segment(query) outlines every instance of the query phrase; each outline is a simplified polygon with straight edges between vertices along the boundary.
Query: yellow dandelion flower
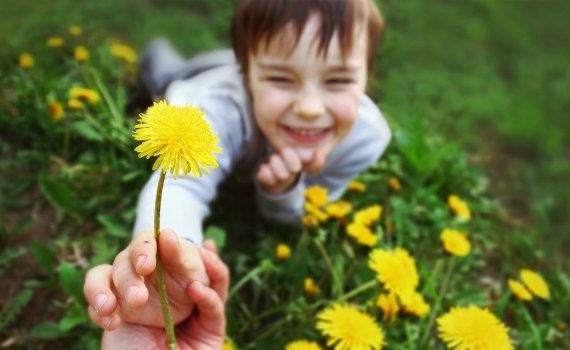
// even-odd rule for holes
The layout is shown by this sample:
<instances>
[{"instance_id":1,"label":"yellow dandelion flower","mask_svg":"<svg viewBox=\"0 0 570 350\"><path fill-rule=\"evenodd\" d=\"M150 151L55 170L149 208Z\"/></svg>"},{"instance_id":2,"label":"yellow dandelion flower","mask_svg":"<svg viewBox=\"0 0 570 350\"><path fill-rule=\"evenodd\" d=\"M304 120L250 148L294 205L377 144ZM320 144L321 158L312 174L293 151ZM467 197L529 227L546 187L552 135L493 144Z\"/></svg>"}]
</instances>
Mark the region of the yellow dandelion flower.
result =
<instances>
[{"instance_id":1,"label":"yellow dandelion flower","mask_svg":"<svg viewBox=\"0 0 570 350\"><path fill-rule=\"evenodd\" d=\"M373 250L369 256L369 267L377 273L377 279L382 283L384 283L387 289L394 292L401 297L413 292L419 284L419 278L416 267L415 261L410 255L408 251L402 248L397 248L391 251L377 248Z\"/></svg>"},{"instance_id":2,"label":"yellow dandelion flower","mask_svg":"<svg viewBox=\"0 0 570 350\"><path fill-rule=\"evenodd\" d=\"M357 192L364 192L366 189L367 188L365 183L359 181L353 180L348 183L347 188L348 191Z\"/></svg>"},{"instance_id":3,"label":"yellow dandelion flower","mask_svg":"<svg viewBox=\"0 0 570 350\"><path fill-rule=\"evenodd\" d=\"M313 204L309 202L306 202L304 207L307 214L311 215L316 218L319 222L323 222L327 221L329 217L327 213L318 207Z\"/></svg>"},{"instance_id":4,"label":"yellow dandelion flower","mask_svg":"<svg viewBox=\"0 0 570 350\"><path fill-rule=\"evenodd\" d=\"M49 47L56 48L64 46L64 40L60 37L52 37L47 40L46 45Z\"/></svg>"},{"instance_id":5,"label":"yellow dandelion flower","mask_svg":"<svg viewBox=\"0 0 570 350\"><path fill-rule=\"evenodd\" d=\"M68 106L70 109L79 110L84 108L84 104L79 100L74 98L72 98L68 100Z\"/></svg>"},{"instance_id":6,"label":"yellow dandelion flower","mask_svg":"<svg viewBox=\"0 0 570 350\"><path fill-rule=\"evenodd\" d=\"M163 174L170 170L176 178L181 170L185 177L188 173L194 176L202 176L202 168L209 174L209 168L215 168L219 166L213 153L221 153L221 148L217 146L219 140L204 117L204 113L196 106L175 106L169 105L163 100L155 103L139 116L138 122L133 133L134 140L143 142L134 149L139 153L140 158L144 157L159 156L152 167L153 171L161 167Z\"/></svg>"},{"instance_id":7,"label":"yellow dandelion flower","mask_svg":"<svg viewBox=\"0 0 570 350\"><path fill-rule=\"evenodd\" d=\"M521 283L512 279L509 279L508 282L509 287L511 291L516 298L523 301L528 301L532 300L533 296L532 295L525 286Z\"/></svg>"},{"instance_id":8,"label":"yellow dandelion flower","mask_svg":"<svg viewBox=\"0 0 570 350\"><path fill-rule=\"evenodd\" d=\"M328 189L319 185L315 185L310 187L306 189L304 195L307 202L312 204L318 207L321 207L328 203L329 199L328 198Z\"/></svg>"},{"instance_id":9,"label":"yellow dandelion flower","mask_svg":"<svg viewBox=\"0 0 570 350\"><path fill-rule=\"evenodd\" d=\"M341 219L345 217L352 211L352 204L348 202L344 201L339 201L326 205L325 210L328 215L332 217L337 219Z\"/></svg>"},{"instance_id":10,"label":"yellow dandelion flower","mask_svg":"<svg viewBox=\"0 0 570 350\"><path fill-rule=\"evenodd\" d=\"M448 205L451 211L457 216L467 221L471 219L471 212L469 207L468 204L459 197L456 195L452 195L448 196Z\"/></svg>"},{"instance_id":11,"label":"yellow dandelion flower","mask_svg":"<svg viewBox=\"0 0 570 350\"><path fill-rule=\"evenodd\" d=\"M222 350L234 350L234 347L232 343L226 340L225 340L223 344L223 346Z\"/></svg>"},{"instance_id":12,"label":"yellow dandelion flower","mask_svg":"<svg viewBox=\"0 0 570 350\"><path fill-rule=\"evenodd\" d=\"M71 99L75 99L83 102L87 102L91 104L94 104L100 101L100 97L98 92L94 90L81 87L73 87L69 89L68 93Z\"/></svg>"},{"instance_id":13,"label":"yellow dandelion flower","mask_svg":"<svg viewBox=\"0 0 570 350\"><path fill-rule=\"evenodd\" d=\"M26 69L27 70L32 68L34 64L34 59L32 55L28 53L21 53L19 57L19 65L22 69Z\"/></svg>"},{"instance_id":14,"label":"yellow dandelion flower","mask_svg":"<svg viewBox=\"0 0 570 350\"><path fill-rule=\"evenodd\" d=\"M367 226L371 226L371 225L379 220L382 212L382 207L379 205L373 205L355 212L354 217L354 222Z\"/></svg>"},{"instance_id":15,"label":"yellow dandelion flower","mask_svg":"<svg viewBox=\"0 0 570 350\"><path fill-rule=\"evenodd\" d=\"M390 189L396 192L400 191L402 186L398 178L394 177L391 177L388 181L388 185Z\"/></svg>"},{"instance_id":16,"label":"yellow dandelion flower","mask_svg":"<svg viewBox=\"0 0 570 350\"><path fill-rule=\"evenodd\" d=\"M306 277L304 281L304 290L307 294L312 296L316 295L320 293L320 288L315 283L313 279L309 277Z\"/></svg>"},{"instance_id":17,"label":"yellow dandelion flower","mask_svg":"<svg viewBox=\"0 0 570 350\"><path fill-rule=\"evenodd\" d=\"M374 234L368 227L358 223L352 223L348 225L346 230L348 235L354 238L358 243L366 246L373 247L377 243L379 239L378 235Z\"/></svg>"},{"instance_id":18,"label":"yellow dandelion flower","mask_svg":"<svg viewBox=\"0 0 570 350\"><path fill-rule=\"evenodd\" d=\"M81 35L83 31L81 27L76 25L73 25L68 28L69 33L74 36L79 36Z\"/></svg>"},{"instance_id":19,"label":"yellow dandelion flower","mask_svg":"<svg viewBox=\"0 0 570 350\"><path fill-rule=\"evenodd\" d=\"M309 214L302 216L302 222L305 227L312 228L317 227L319 224L319 220L313 215Z\"/></svg>"},{"instance_id":20,"label":"yellow dandelion flower","mask_svg":"<svg viewBox=\"0 0 570 350\"><path fill-rule=\"evenodd\" d=\"M124 62L132 64L137 62L137 55L134 49L129 46L123 44L113 43L110 47L110 51L113 56L118 58L124 61Z\"/></svg>"},{"instance_id":21,"label":"yellow dandelion flower","mask_svg":"<svg viewBox=\"0 0 570 350\"><path fill-rule=\"evenodd\" d=\"M81 45L79 45L75 47L74 52L74 58L77 62L82 63L86 62L89 58L90 54L86 47Z\"/></svg>"},{"instance_id":22,"label":"yellow dandelion flower","mask_svg":"<svg viewBox=\"0 0 570 350\"><path fill-rule=\"evenodd\" d=\"M520 278L524 284L528 289L533 294L543 299L550 299L550 293L549 288L545 281L540 274L528 269L522 269L520 272Z\"/></svg>"},{"instance_id":23,"label":"yellow dandelion flower","mask_svg":"<svg viewBox=\"0 0 570 350\"><path fill-rule=\"evenodd\" d=\"M318 343L312 341L302 340L296 340L298 341L291 342L287 344L286 343L285 350L322 350Z\"/></svg>"},{"instance_id":24,"label":"yellow dandelion flower","mask_svg":"<svg viewBox=\"0 0 570 350\"><path fill-rule=\"evenodd\" d=\"M369 349L378 350L382 349L385 344L384 335L383 331L376 322L373 317L356 309L356 308L346 305L336 304L318 313L316 327L323 335L328 337L327 346L332 347L336 350L345 350L352 349L367 350Z\"/></svg>"},{"instance_id":25,"label":"yellow dandelion flower","mask_svg":"<svg viewBox=\"0 0 570 350\"><path fill-rule=\"evenodd\" d=\"M400 298L403 310L407 313L409 313L419 317L424 317L429 313L430 309L430 305L427 303L422 295L416 291L414 291L405 295Z\"/></svg>"},{"instance_id":26,"label":"yellow dandelion flower","mask_svg":"<svg viewBox=\"0 0 570 350\"><path fill-rule=\"evenodd\" d=\"M487 309L474 306L453 308L448 312L437 319L439 336L451 349L466 350L510 350L514 349L512 342L508 334L508 328L492 313Z\"/></svg>"},{"instance_id":27,"label":"yellow dandelion flower","mask_svg":"<svg viewBox=\"0 0 570 350\"><path fill-rule=\"evenodd\" d=\"M400 309L397 299L396 294L392 292L393 293L388 293L380 294L376 301L376 305L382 310L384 315L384 319L387 319L391 321L394 321Z\"/></svg>"},{"instance_id":28,"label":"yellow dandelion flower","mask_svg":"<svg viewBox=\"0 0 570 350\"><path fill-rule=\"evenodd\" d=\"M291 249L288 244L280 243L276 246L275 252L275 256L277 260L282 260L280 261L286 260L290 257L291 253Z\"/></svg>"},{"instance_id":29,"label":"yellow dandelion flower","mask_svg":"<svg viewBox=\"0 0 570 350\"><path fill-rule=\"evenodd\" d=\"M58 101L54 100L50 100L48 103L48 107L50 114L55 121L60 120L63 116L63 106Z\"/></svg>"},{"instance_id":30,"label":"yellow dandelion flower","mask_svg":"<svg viewBox=\"0 0 570 350\"><path fill-rule=\"evenodd\" d=\"M461 256L465 256L469 254L471 246L466 234L453 229L445 228L440 235L440 238L443 243L444 250L452 255Z\"/></svg>"}]
</instances>

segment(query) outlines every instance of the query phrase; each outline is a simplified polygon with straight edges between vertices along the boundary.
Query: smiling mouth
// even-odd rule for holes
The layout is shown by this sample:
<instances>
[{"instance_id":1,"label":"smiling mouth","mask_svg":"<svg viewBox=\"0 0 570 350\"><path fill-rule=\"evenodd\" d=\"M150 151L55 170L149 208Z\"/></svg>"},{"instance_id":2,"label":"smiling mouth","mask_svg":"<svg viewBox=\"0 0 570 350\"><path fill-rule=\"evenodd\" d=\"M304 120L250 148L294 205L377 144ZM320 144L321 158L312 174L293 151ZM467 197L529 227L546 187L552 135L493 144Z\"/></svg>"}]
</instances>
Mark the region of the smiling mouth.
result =
<instances>
[{"instance_id":1,"label":"smiling mouth","mask_svg":"<svg viewBox=\"0 0 570 350\"><path fill-rule=\"evenodd\" d=\"M315 143L320 141L324 139L331 131L333 127L325 128L301 128L288 126L284 126L286 133L293 139L299 142L304 143Z\"/></svg>"}]
</instances>

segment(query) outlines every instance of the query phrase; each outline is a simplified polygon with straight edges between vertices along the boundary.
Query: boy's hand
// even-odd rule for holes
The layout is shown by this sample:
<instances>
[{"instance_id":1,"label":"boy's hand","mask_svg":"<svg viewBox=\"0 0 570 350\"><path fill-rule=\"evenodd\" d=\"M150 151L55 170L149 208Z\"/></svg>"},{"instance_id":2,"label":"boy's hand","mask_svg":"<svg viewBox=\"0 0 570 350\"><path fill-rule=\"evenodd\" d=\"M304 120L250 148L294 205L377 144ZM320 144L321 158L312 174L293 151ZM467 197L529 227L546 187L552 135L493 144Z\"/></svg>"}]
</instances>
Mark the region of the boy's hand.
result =
<instances>
[{"instance_id":1,"label":"boy's hand","mask_svg":"<svg viewBox=\"0 0 570 350\"><path fill-rule=\"evenodd\" d=\"M325 163L326 153L320 149L314 151L310 150L296 150L291 147L285 147L278 153L273 154L266 163L261 164L257 172L256 178L262 188L266 191L275 194L285 192L295 184L303 170L309 173L315 173L319 171Z\"/></svg>"},{"instance_id":2,"label":"boy's hand","mask_svg":"<svg viewBox=\"0 0 570 350\"><path fill-rule=\"evenodd\" d=\"M152 231L143 231L134 237L129 246L118 254L113 265L99 265L88 271L84 286L84 293L90 306L88 312L93 322L108 330L114 329L123 321L146 326L163 327L164 323L161 308L159 294L154 272L156 267L156 253L157 245ZM209 282L202 260L199 249L188 242L180 240L172 230L163 230L159 236L160 255L162 259L165 281L174 323L177 324L186 319L193 312L194 302L188 297L187 290L193 281L197 281L207 286Z\"/></svg>"}]
</instances>

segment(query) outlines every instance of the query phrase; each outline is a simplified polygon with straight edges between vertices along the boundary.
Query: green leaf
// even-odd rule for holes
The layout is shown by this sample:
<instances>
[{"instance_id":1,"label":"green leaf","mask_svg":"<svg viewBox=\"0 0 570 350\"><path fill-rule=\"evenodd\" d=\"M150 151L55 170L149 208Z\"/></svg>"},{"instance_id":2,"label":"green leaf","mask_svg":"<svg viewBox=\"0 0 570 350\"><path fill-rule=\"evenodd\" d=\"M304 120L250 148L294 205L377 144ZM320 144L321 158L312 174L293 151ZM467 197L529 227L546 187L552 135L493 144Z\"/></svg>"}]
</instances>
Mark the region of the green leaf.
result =
<instances>
[{"instance_id":1,"label":"green leaf","mask_svg":"<svg viewBox=\"0 0 570 350\"><path fill-rule=\"evenodd\" d=\"M53 275L53 267L55 264L56 258L55 254L51 249L49 245L43 244L37 241L32 241L29 246L30 252L38 265L43 272L49 275Z\"/></svg>"},{"instance_id":2,"label":"green leaf","mask_svg":"<svg viewBox=\"0 0 570 350\"><path fill-rule=\"evenodd\" d=\"M97 216L97 220L105 227L106 232L113 236L120 238L128 238L131 234L130 230L123 225L116 219L114 217L107 215L101 214Z\"/></svg>"},{"instance_id":3,"label":"green leaf","mask_svg":"<svg viewBox=\"0 0 570 350\"><path fill-rule=\"evenodd\" d=\"M204 237L205 241L207 239L213 239L215 242L218 249L218 250L222 250L225 244L226 238L226 231L218 226L212 226L214 225L207 227Z\"/></svg>"},{"instance_id":4,"label":"green leaf","mask_svg":"<svg viewBox=\"0 0 570 350\"><path fill-rule=\"evenodd\" d=\"M84 138L91 141L102 142L104 139L99 132L96 131L92 126L92 125L85 121L81 121L73 123L72 127L75 132L76 132Z\"/></svg>"},{"instance_id":5,"label":"green leaf","mask_svg":"<svg viewBox=\"0 0 570 350\"><path fill-rule=\"evenodd\" d=\"M75 301L81 305L85 303L82 292L83 282L83 273L67 262L62 261L59 266L59 272L60 282L64 291L71 296Z\"/></svg>"},{"instance_id":6,"label":"green leaf","mask_svg":"<svg viewBox=\"0 0 570 350\"><path fill-rule=\"evenodd\" d=\"M51 204L60 211L76 215L78 206L77 200L71 188L63 182L57 181L45 175L41 175L39 182L41 191Z\"/></svg>"},{"instance_id":7,"label":"green leaf","mask_svg":"<svg viewBox=\"0 0 570 350\"><path fill-rule=\"evenodd\" d=\"M89 322L87 318L85 317L78 316L74 315L67 315L59 321L59 329L64 332L66 332L72 329L78 325Z\"/></svg>"},{"instance_id":8,"label":"green leaf","mask_svg":"<svg viewBox=\"0 0 570 350\"><path fill-rule=\"evenodd\" d=\"M43 322L38 324L32 328L29 334L31 336L38 339L56 339L61 337L66 334L60 329L58 324L54 322Z\"/></svg>"}]
</instances>

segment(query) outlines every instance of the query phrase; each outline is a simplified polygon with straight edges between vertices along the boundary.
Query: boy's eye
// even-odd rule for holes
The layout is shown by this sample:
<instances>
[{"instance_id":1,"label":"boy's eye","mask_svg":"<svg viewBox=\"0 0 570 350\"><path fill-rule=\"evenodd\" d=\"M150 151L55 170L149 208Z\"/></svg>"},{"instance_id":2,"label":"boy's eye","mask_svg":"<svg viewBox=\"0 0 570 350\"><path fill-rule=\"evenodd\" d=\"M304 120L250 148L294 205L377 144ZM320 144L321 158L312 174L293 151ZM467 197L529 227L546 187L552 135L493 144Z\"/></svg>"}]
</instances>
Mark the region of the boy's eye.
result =
<instances>
[{"instance_id":1,"label":"boy's eye","mask_svg":"<svg viewBox=\"0 0 570 350\"><path fill-rule=\"evenodd\" d=\"M346 78L330 78L332 79L328 79L324 82L328 85L337 85L335 86L346 85L352 83L352 79Z\"/></svg>"},{"instance_id":2,"label":"boy's eye","mask_svg":"<svg viewBox=\"0 0 570 350\"><path fill-rule=\"evenodd\" d=\"M282 76L271 76L267 78L268 81L279 84L289 84L293 83L293 80L290 78Z\"/></svg>"}]
</instances>

